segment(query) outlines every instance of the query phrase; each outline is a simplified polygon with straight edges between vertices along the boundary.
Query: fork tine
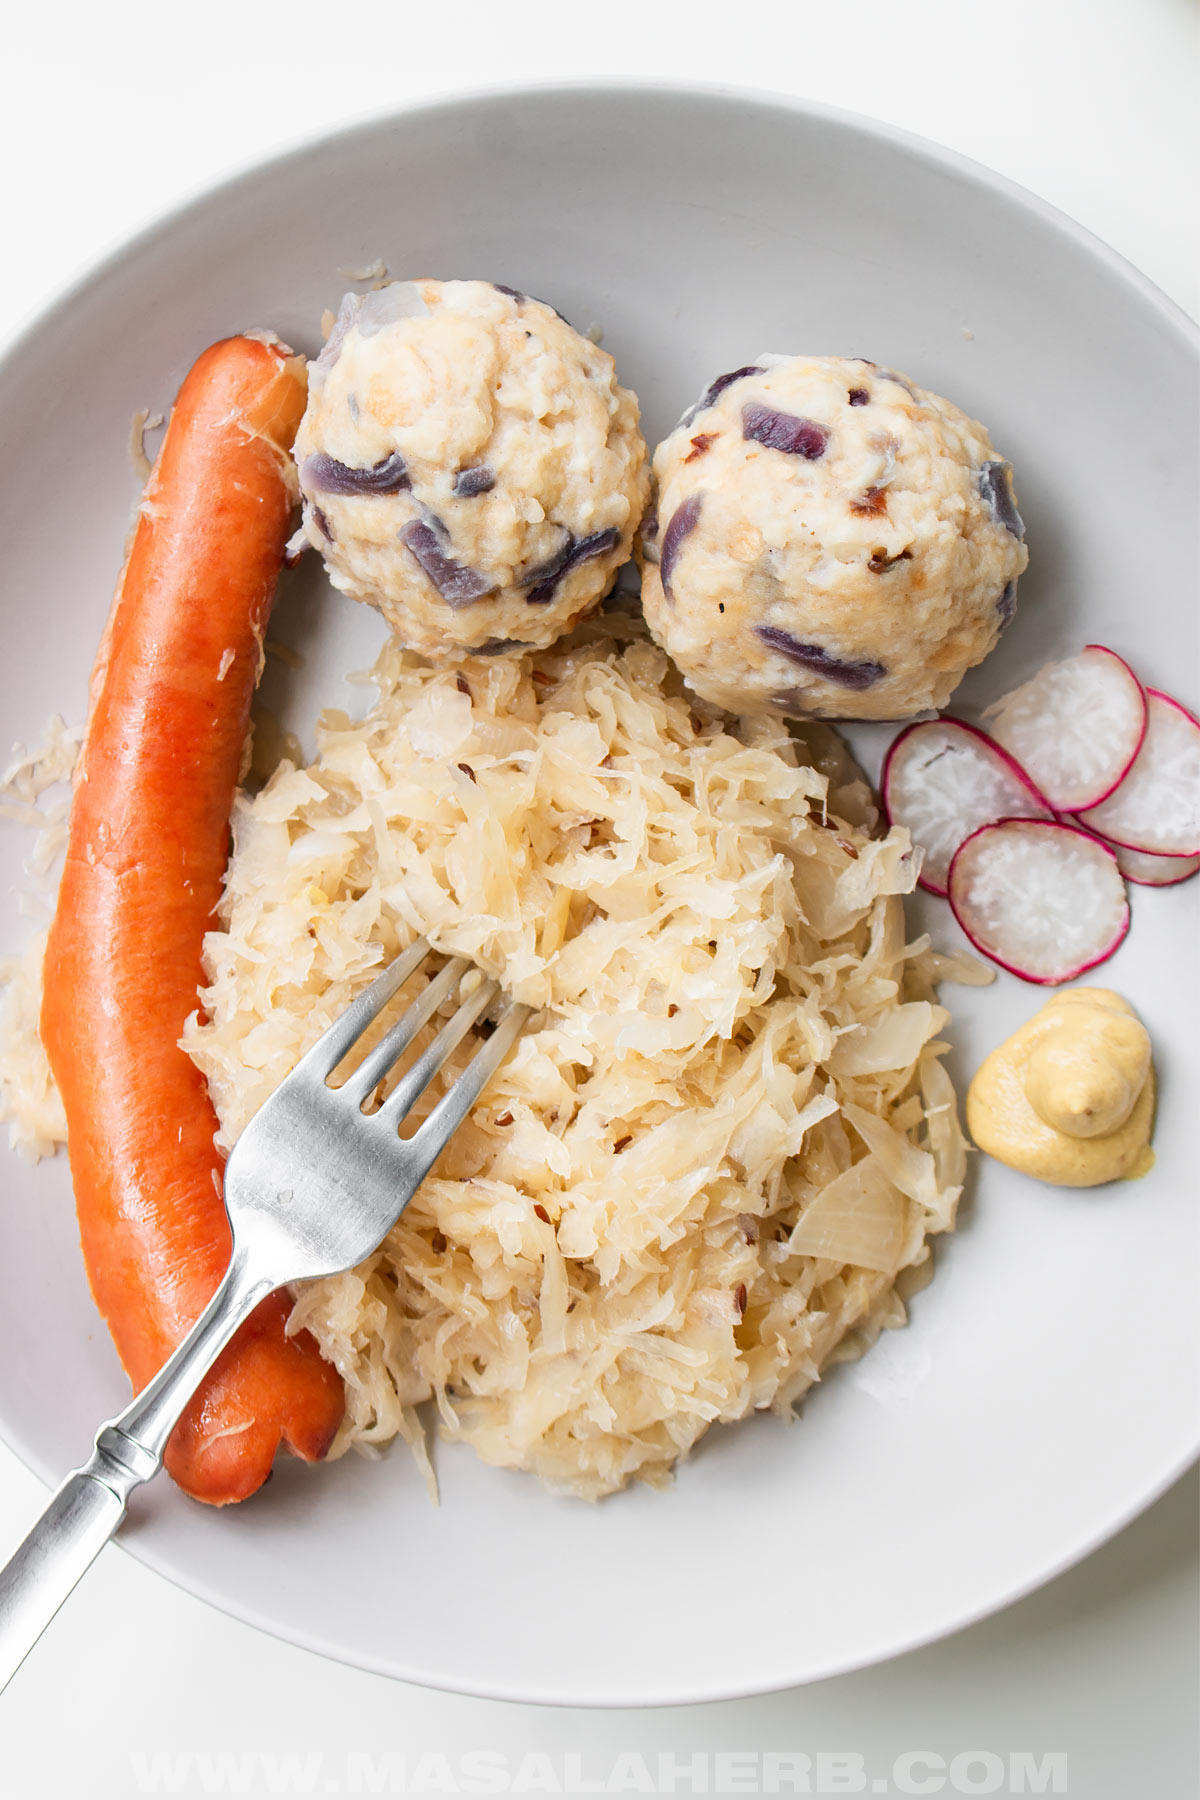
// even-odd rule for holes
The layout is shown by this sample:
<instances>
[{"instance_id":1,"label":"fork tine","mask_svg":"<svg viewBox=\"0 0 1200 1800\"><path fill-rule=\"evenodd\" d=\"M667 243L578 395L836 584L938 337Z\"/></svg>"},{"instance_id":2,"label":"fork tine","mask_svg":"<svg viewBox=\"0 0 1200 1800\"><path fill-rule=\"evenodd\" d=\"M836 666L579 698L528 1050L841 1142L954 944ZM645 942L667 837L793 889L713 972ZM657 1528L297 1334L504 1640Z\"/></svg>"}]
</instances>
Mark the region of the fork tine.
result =
<instances>
[{"instance_id":1,"label":"fork tine","mask_svg":"<svg viewBox=\"0 0 1200 1800\"><path fill-rule=\"evenodd\" d=\"M506 1008L490 1037L483 1044L410 1141L407 1148L420 1162L423 1179L455 1131L472 1109L484 1088L501 1065L533 1010L530 1006L511 1002Z\"/></svg>"},{"instance_id":2,"label":"fork tine","mask_svg":"<svg viewBox=\"0 0 1200 1800\"><path fill-rule=\"evenodd\" d=\"M499 990L499 984L493 980L484 980L462 1003L431 1044L404 1075L373 1118L382 1120L394 1131L474 1023L492 1002Z\"/></svg>"},{"instance_id":3,"label":"fork tine","mask_svg":"<svg viewBox=\"0 0 1200 1800\"><path fill-rule=\"evenodd\" d=\"M398 990L420 966L431 951L426 938L421 937L391 963L321 1035L296 1065L292 1075L303 1073L324 1081Z\"/></svg>"},{"instance_id":4,"label":"fork tine","mask_svg":"<svg viewBox=\"0 0 1200 1800\"><path fill-rule=\"evenodd\" d=\"M453 958L439 973L405 1011L401 1017L337 1090L340 1096L358 1105L362 1104L387 1074L472 965L466 958Z\"/></svg>"}]
</instances>

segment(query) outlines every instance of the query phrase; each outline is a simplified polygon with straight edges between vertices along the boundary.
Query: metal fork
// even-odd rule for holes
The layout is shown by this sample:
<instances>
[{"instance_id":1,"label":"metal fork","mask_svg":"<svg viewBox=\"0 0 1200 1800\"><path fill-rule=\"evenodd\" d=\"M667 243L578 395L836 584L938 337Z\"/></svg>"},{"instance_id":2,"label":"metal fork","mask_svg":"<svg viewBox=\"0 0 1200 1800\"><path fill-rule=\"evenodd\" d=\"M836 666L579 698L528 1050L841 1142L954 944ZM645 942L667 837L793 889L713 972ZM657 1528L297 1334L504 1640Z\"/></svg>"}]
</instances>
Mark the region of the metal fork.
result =
<instances>
[{"instance_id":1,"label":"metal fork","mask_svg":"<svg viewBox=\"0 0 1200 1800\"><path fill-rule=\"evenodd\" d=\"M341 1085L332 1089L328 1079L388 1003L431 953L423 937L389 965L316 1042L242 1131L226 1164L223 1194L234 1240L229 1268L207 1306L163 1368L120 1415L99 1428L92 1456L66 1479L0 1575L0 1689L6 1684L60 1606L120 1524L132 1490L158 1472L172 1430L205 1374L253 1308L276 1288L349 1270L377 1248L503 1060L532 1010L510 1001L491 1034L412 1136L401 1139L398 1129L415 1102L500 992L497 981L481 979L375 1112L363 1113L364 1104L473 966L461 957L449 961Z\"/></svg>"}]
</instances>

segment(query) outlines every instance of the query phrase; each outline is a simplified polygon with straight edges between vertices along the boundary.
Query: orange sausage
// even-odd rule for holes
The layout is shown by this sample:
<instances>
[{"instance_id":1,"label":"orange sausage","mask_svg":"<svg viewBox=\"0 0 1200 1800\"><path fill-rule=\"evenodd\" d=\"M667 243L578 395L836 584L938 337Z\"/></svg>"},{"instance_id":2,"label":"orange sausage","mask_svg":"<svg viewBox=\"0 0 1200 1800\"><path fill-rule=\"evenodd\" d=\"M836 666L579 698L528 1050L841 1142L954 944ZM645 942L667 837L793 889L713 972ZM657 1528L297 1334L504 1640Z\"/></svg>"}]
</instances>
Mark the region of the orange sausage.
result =
<instances>
[{"instance_id":1,"label":"orange sausage","mask_svg":"<svg viewBox=\"0 0 1200 1800\"><path fill-rule=\"evenodd\" d=\"M218 1123L203 1078L178 1044L187 1016L196 1009L203 937L212 926L229 847L229 823L265 631L292 510L286 457L306 399L302 364L281 346L239 336L203 353L184 382L148 487L92 677L90 718L76 775L68 852L46 954L41 1034L64 1101L82 1247L92 1291L136 1390L150 1380L202 1311L229 1263L230 1233L221 1198L222 1159L212 1140ZM246 1497L265 1481L281 1440L308 1461L326 1454L343 1413L342 1382L307 1334L286 1338L287 1298L276 1294L262 1304L225 1351L172 1435L165 1463L178 1484L194 1497L217 1505Z\"/></svg>"}]
</instances>

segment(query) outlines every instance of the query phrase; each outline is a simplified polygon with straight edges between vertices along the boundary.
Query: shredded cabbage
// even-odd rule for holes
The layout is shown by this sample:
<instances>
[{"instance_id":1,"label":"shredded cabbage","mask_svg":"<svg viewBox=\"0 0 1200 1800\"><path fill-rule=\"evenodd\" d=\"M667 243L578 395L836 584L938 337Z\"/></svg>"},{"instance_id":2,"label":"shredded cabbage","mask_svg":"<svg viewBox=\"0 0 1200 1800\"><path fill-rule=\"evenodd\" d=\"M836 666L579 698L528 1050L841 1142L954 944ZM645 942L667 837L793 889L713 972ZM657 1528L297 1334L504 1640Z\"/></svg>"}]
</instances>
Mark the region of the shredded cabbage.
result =
<instances>
[{"instance_id":1,"label":"shredded cabbage","mask_svg":"<svg viewBox=\"0 0 1200 1800\"><path fill-rule=\"evenodd\" d=\"M65 1113L37 1029L41 1000L42 968L52 897L51 876L65 849L70 805L68 788L83 732L78 728L68 728L57 714L48 722L42 744L31 751L15 745L13 759L0 778L0 820L37 830L32 852L23 867L32 885L18 896L22 911L43 924L19 956L0 957L0 1120L8 1124L10 1145L30 1162L52 1154L66 1139Z\"/></svg>"},{"instance_id":2,"label":"shredded cabbage","mask_svg":"<svg viewBox=\"0 0 1200 1800\"><path fill-rule=\"evenodd\" d=\"M927 1234L951 1229L966 1162L932 983L938 970L926 944L906 945L901 896L914 888L920 862L902 829L872 836L876 812L855 772L820 773L782 723L726 720L693 709L668 661L634 622L610 615L536 656L481 658L440 671L389 644L374 673L380 697L362 721L325 713L312 767L284 760L259 794L239 796L220 926L206 939L207 984L183 1042L209 1082L226 1147L318 1034L394 953L424 931L441 951L469 956L540 1012L383 1247L355 1272L298 1291L290 1328L309 1328L346 1380L347 1414L334 1453L403 1436L420 1452L419 1403L434 1399L444 1436L469 1443L487 1463L534 1472L555 1489L595 1498L635 1478L659 1484L708 1427L766 1407L787 1413L831 1358L905 1318L895 1283L928 1259Z\"/></svg>"}]
</instances>

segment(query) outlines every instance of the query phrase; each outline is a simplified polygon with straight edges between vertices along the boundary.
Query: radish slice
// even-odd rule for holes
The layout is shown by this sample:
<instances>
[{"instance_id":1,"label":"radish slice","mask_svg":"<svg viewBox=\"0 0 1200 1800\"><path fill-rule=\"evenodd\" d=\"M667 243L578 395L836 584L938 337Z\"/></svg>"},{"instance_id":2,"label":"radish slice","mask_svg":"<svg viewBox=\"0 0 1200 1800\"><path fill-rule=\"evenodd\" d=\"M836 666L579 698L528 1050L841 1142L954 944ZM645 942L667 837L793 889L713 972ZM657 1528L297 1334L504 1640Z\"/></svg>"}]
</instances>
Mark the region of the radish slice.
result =
<instances>
[{"instance_id":1,"label":"radish slice","mask_svg":"<svg viewBox=\"0 0 1200 1800\"><path fill-rule=\"evenodd\" d=\"M903 825L926 852L919 884L937 895L946 895L950 863L958 847L981 826L1009 816L1053 817L1049 805L1013 758L976 727L959 720L945 718L913 723L894 740L886 758L882 778L882 792L889 823Z\"/></svg>"},{"instance_id":2,"label":"radish slice","mask_svg":"<svg viewBox=\"0 0 1200 1800\"><path fill-rule=\"evenodd\" d=\"M1081 824L1126 849L1162 856L1189 857L1200 855L1200 722L1179 702L1153 688L1147 689L1149 712L1146 738L1133 766L1113 794L1100 805L1078 810Z\"/></svg>"},{"instance_id":3,"label":"radish slice","mask_svg":"<svg viewBox=\"0 0 1200 1800\"><path fill-rule=\"evenodd\" d=\"M1200 871L1200 855L1190 857L1157 855L1131 850L1119 845L1111 845L1117 864L1126 880L1135 884L1156 887L1173 886L1189 879Z\"/></svg>"},{"instance_id":4,"label":"radish slice","mask_svg":"<svg viewBox=\"0 0 1200 1800\"><path fill-rule=\"evenodd\" d=\"M978 829L957 851L950 867L949 898L956 918L976 948L1024 980L1051 985L1067 981L1111 956L1128 932L1130 912L1126 890L1113 852L1093 835L1077 827L1043 819L1007 819Z\"/></svg>"},{"instance_id":5,"label":"radish slice","mask_svg":"<svg viewBox=\"0 0 1200 1800\"><path fill-rule=\"evenodd\" d=\"M1102 645L1089 645L1075 657L1047 664L1028 681L987 708L983 714L996 741L1018 760L1055 811L1075 812L1098 805L1113 792L1132 766L1147 732L1147 699L1140 683L1123 659Z\"/></svg>"}]
</instances>

